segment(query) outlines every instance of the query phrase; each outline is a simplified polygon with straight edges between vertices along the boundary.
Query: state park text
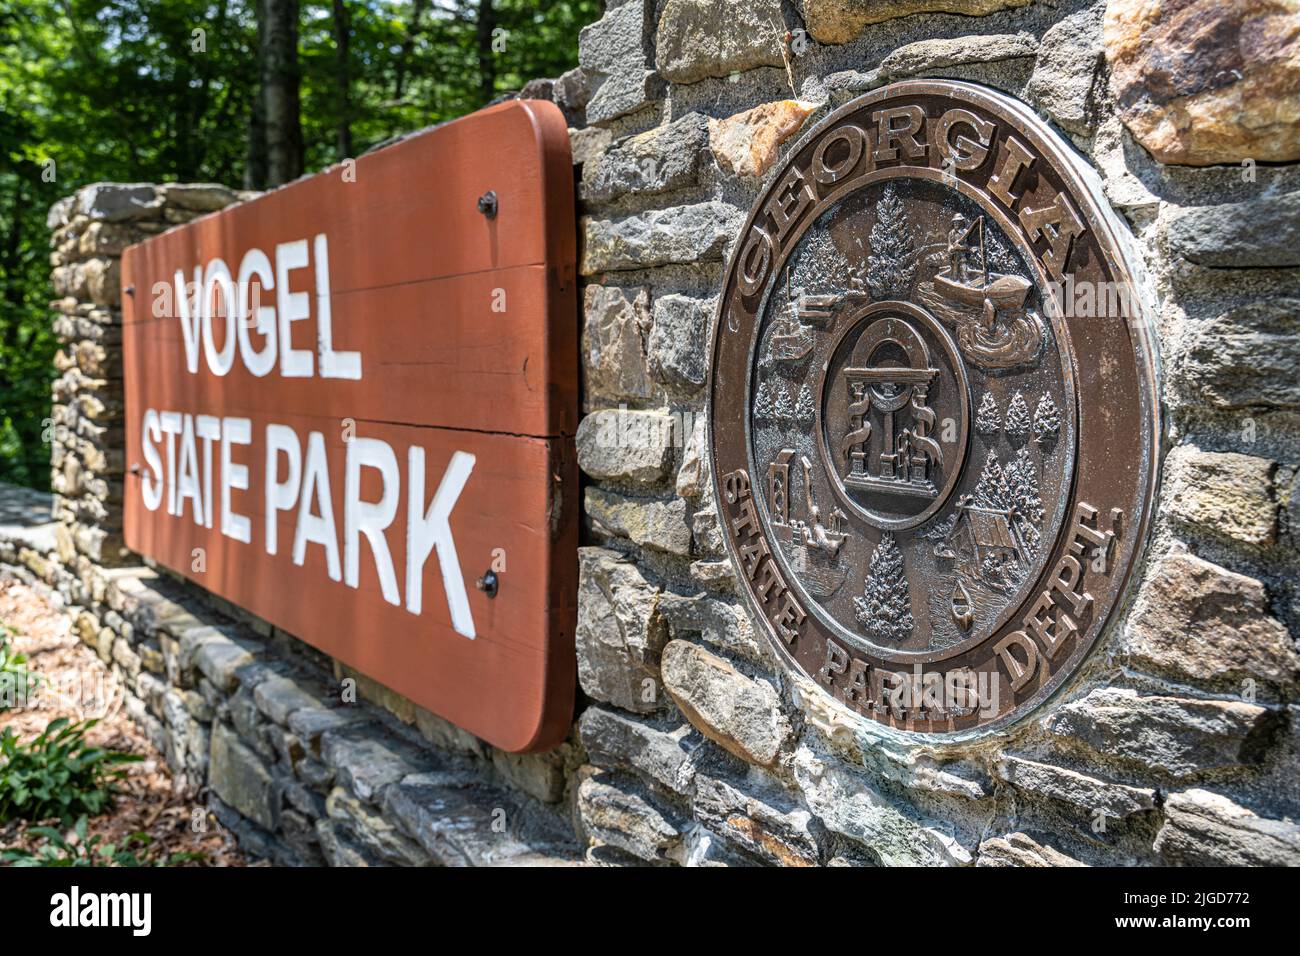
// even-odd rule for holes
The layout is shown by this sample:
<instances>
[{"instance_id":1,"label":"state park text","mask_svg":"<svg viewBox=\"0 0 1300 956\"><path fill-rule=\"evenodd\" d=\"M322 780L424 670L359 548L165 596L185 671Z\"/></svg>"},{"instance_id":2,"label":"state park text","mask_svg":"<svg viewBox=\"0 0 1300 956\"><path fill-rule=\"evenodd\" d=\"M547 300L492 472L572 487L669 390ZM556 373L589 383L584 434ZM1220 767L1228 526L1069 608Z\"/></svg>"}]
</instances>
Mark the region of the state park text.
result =
<instances>
[{"instance_id":1,"label":"state park text","mask_svg":"<svg viewBox=\"0 0 1300 956\"><path fill-rule=\"evenodd\" d=\"M294 565L304 565L309 548L321 548L330 580L354 589L360 586L362 560L372 561L384 600L416 616L422 613L424 568L435 550L453 626L460 635L474 639L475 628L449 518L476 465L474 454L456 449L447 461L433 460L419 443L396 448L384 440L356 434L357 423L350 418L338 422L344 460L341 505L331 479L330 455L340 453L324 432L271 421L255 433L250 417L147 407L139 412L144 463L140 491L144 507L219 532L232 540L261 547L270 556L286 553ZM227 376L237 359L255 377L363 379L365 359L360 352L334 350L327 235L304 239L276 244L273 259L255 246L244 253L235 274L221 257L194 266L192 282L178 268L171 283L155 283L153 315L166 322L172 313L180 325L185 373L191 375ZM315 273L314 294L294 288L295 273L310 265ZM262 488L250 488L249 456L263 457ZM390 546L388 531L399 520L405 529L403 554ZM282 512L291 516L292 538L281 539L278 519ZM295 326L315 319L313 347L305 328L295 336Z\"/></svg>"}]
</instances>

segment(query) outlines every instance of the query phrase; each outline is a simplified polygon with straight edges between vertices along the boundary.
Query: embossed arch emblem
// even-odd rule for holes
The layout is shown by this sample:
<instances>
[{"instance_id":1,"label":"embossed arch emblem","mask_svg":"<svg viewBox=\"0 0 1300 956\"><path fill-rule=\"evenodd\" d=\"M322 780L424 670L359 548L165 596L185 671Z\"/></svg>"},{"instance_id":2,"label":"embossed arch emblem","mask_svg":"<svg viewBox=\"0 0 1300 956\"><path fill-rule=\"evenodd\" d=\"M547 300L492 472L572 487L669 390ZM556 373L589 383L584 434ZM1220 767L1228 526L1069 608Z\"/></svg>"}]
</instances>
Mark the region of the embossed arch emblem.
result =
<instances>
[{"instance_id":1,"label":"embossed arch emblem","mask_svg":"<svg viewBox=\"0 0 1300 956\"><path fill-rule=\"evenodd\" d=\"M1006 723L1045 699L1078 667L1120 602L1145 535L1158 452L1158 413L1151 341L1121 240L1090 169L1025 106L994 91L958 82L919 80L894 84L844 105L802 138L756 203L731 255L713 332L710 380L710 458L723 535L742 591L785 661L854 712L907 731L948 735Z\"/></svg>"}]
</instances>

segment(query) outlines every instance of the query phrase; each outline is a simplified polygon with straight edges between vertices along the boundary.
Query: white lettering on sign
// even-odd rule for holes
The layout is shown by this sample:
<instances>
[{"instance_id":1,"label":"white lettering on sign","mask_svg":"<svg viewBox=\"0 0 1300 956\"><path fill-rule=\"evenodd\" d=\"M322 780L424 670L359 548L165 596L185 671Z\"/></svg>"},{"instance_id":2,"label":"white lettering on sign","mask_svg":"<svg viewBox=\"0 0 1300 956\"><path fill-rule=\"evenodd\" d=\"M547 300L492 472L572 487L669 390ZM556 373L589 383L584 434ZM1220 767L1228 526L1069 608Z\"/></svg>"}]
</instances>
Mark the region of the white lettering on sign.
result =
<instances>
[{"instance_id":1,"label":"white lettering on sign","mask_svg":"<svg viewBox=\"0 0 1300 956\"><path fill-rule=\"evenodd\" d=\"M268 258L260 249L249 249L242 259L238 276L239 298L237 306L239 320L236 324L240 356L245 366L253 376L262 377L268 374L276 364L277 343L276 332L276 312L273 306L258 304L253 326L262 337L264 344L260 350L255 350L249 337L249 311L252 307L252 280L256 278L261 290L274 290L274 281L271 263Z\"/></svg>"},{"instance_id":2,"label":"white lettering on sign","mask_svg":"<svg viewBox=\"0 0 1300 956\"><path fill-rule=\"evenodd\" d=\"M393 556L388 533L403 503L400 458L390 444L380 439L357 437L345 444L342 532L335 514L325 436L319 431L308 432L305 451L297 430L281 423L268 423L263 434L264 461L262 545L270 556L280 553L280 514L293 514L292 562L304 566L309 545L322 547L329 578L354 589L360 588L363 538L385 599L418 617L423 612L423 574L430 555L436 552L453 629L471 640L477 634L449 519L477 461L473 454L456 450L426 508L426 449L416 444L406 448L405 555ZM156 512L167 501L167 513L181 518L188 514L196 526L214 527L214 516L219 510L221 534L242 543L252 543L252 521L235 510L234 491L249 491L249 469L237 447L253 444L251 424L247 418L220 418L149 409L143 413L142 443L146 466L140 487L145 508ZM363 469L374 469L380 478L379 500L367 500L361 493ZM219 477L214 481L212 447L219 444ZM404 568L405 602L395 569ZM165 455L158 450L164 434L168 436ZM196 453L196 437L202 440L204 453ZM220 501L214 501L213 487L220 487Z\"/></svg>"},{"instance_id":3,"label":"white lettering on sign","mask_svg":"<svg viewBox=\"0 0 1300 956\"><path fill-rule=\"evenodd\" d=\"M336 582L342 580L339 548L323 438L320 432L313 431L309 435L293 550L293 562L301 567L305 562L307 544L314 543L323 546L329 577ZM348 582L349 586L356 587L355 582Z\"/></svg>"},{"instance_id":4,"label":"white lettering on sign","mask_svg":"<svg viewBox=\"0 0 1300 956\"><path fill-rule=\"evenodd\" d=\"M294 565L304 566L309 548L320 547L330 580L359 589L364 551L368 552L385 600L417 616L423 611L423 573L430 555L436 552L453 629L471 640L476 632L449 518L474 468L475 456L457 450L426 508L426 452L416 444L406 449L405 499L399 456L385 440L354 435L345 442L341 514L336 514L325 435L315 430L302 437L292 426L269 422L263 433L262 546L273 557L285 546ZM361 381L361 352L335 349L327 235L276 244L273 259L257 247L246 250L234 275L221 257L193 267L190 285L182 269L174 271L173 289L187 372L198 376L201 364L215 376L226 377L239 361L252 376L313 377ZM253 542L253 520L236 510L237 493L250 491L248 446L253 444L252 420L149 408L143 412L141 437L145 462L140 487L144 506L205 528L219 527L223 536L248 545ZM388 534L405 500L406 554L394 556ZM314 272L314 294L294 289L296 274L311 265ZM294 327L313 318L314 301L315 348L303 347L308 339ZM368 471L379 477L377 500L362 494ZM287 514L294 530L291 543L281 540L281 517Z\"/></svg>"},{"instance_id":5,"label":"white lettering on sign","mask_svg":"<svg viewBox=\"0 0 1300 956\"><path fill-rule=\"evenodd\" d=\"M360 353L355 351L337 352L333 350L327 238L324 234L318 234L314 240L314 253L316 261L315 273L317 297L317 350L321 377L361 380L361 368Z\"/></svg>"},{"instance_id":6,"label":"white lettering on sign","mask_svg":"<svg viewBox=\"0 0 1300 956\"><path fill-rule=\"evenodd\" d=\"M423 448L413 445L408 452L409 485L406 580L407 592L406 609L413 614L420 615L422 602L422 569L432 549L437 549L445 592L448 599L453 627L459 633L471 639L476 635L449 521L450 514L468 480L475 462L475 456L459 450L454 454L427 511L422 511L424 489L425 453Z\"/></svg>"},{"instance_id":7,"label":"white lettering on sign","mask_svg":"<svg viewBox=\"0 0 1300 956\"><path fill-rule=\"evenodd\" d=\"M198 375L201 353L208 370L220 377L230 373L237 355L250 374L262 378L278 365L283 378L315 377L360 380L363 374L360 352L334 350L327 236L322 233L314 236L310 256L306 239L277 244L274 265L263 251L255 247L244 253L235 280L224 260L217 258L193 269L193 281L187 285L183 270L177 269L173 278L173 299L182 334L187 372ZM310 319L313 296L306 291L291 291L292 273L314 265L315 287L316 349L294 347L293 324ZM262 293L274 292L274 305L261 305ZM218 321L224 322L221 348L216 347ZM249 333L262 337L261 347L256 349Z\"/></svg>"}]
</instances>

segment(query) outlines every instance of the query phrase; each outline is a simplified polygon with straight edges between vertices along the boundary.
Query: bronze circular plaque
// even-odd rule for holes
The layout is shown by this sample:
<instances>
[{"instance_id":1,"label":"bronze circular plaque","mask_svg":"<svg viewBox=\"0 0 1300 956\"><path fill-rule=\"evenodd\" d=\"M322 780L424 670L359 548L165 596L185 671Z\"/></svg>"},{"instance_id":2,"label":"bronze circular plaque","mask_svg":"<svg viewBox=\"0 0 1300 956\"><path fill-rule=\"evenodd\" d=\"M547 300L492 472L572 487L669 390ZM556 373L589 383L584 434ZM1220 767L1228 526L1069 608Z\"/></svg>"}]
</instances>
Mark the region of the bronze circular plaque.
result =
<instances>
[{"instance_id":1,"label":"bronze circular plaque","mask_svg":"<svg viewBox=\"0 0 1300 956\"><path fill-rule=\"evenodd\" d=\"M1133 276L1092 172L1023 104L969 83L921 80L894 84L846 104L803 138L755 205L731 256L714 330L710 385L710 453L721 526L741 589L785 659L853 711L891 726L928 734L954 733L1006 722L1045 699L1081 662L1120 600L1144 536L1159 446L1153 351Z\"/></svg>"}]
</instances>

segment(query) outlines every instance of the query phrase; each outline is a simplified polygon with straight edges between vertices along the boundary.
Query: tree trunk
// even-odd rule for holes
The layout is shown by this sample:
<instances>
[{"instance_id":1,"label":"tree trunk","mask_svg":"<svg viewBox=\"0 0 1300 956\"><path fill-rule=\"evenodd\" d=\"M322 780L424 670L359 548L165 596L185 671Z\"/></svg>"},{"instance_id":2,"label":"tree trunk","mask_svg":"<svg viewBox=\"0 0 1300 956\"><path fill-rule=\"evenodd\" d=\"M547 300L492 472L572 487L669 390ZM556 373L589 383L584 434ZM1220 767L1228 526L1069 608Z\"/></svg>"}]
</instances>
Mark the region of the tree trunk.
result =
<instances>
[{"instance_id":1,"label":"tree trunk","mask_svg":"<svg viewBox=\"0 0 1300 956\"><path fill-rule=\"evenodd\" d=\"M0 338L0 344L7 350L15 347L24 304L24 285L19 274L21 267L23 214L27 205L23 196L23 183L21 170L15 166L13 173L13 195L8 228L0 255L0 272L3 276L4 297L10 308L9 320L0 326L4 334Z\"/></svg>"},{"instance_id":2,"label":"tree trunk","mask_svg":"<svg viewBox=\"0 0 1300 956\"><path fill-rule=\"evenodd\" d=\"M477 23L477 39L480 86L480 106L487 105L495 96L496 65L494 52L492 48L494 30L496 22L493 0L479 0Z\"/></svg>"},{"instance_id":3,"label":"tree trunk","mask_svg":"<svg viewBox=\"0 0 1300 956\"><path fill-rule=\"evenodd\" d=\"M255 6L257 29L257 39L256 58L258 66L258 75L255 82L250 115L244 178L244 188L260 190L267 187L267 146L264 103L261 77L265 74L266 42L266 0L256 0Z\"/></svg>"},{"instance_id":4,"label":"tree trunk","mask_svg":"<svg viewBox=\"0 0 1300 956\"><path fill-rule=\"evenodd\" d=\"M428 0L414 0L410 21L407 27L395 68L394 99L400 101L403 97L405 90L405 84L409 61L413 52L416 36L420 28L419 24Z\"/></svg>"},{"instance_id":5,"label":"tree trunk","mask_svg":"<svg viewBox=\"0 0 1300 956\"><path fill-rule=\"evenodd\" d=\"M336 45L336 79L338 91L339 109L337 132L337 142L340 160L352 156L353 147L351 125L350 74L350 57L349 53L350 33L350 19L345 0L333 0L333 22Z\"/></svg>"},{"instance_id":6,"label":"tree trunk","mask_svg":"<svg viewBox=\"0 0 1300 956\"><path fill-rule=\"evenodd\" d=\"M300 73L298 56L299 0L262 0L265 17L265 33L262 48L262 91L267 151L267 187L280 186L297 178L303 173L304 151L300 117Z\"/></svg>"}]
</instances>

